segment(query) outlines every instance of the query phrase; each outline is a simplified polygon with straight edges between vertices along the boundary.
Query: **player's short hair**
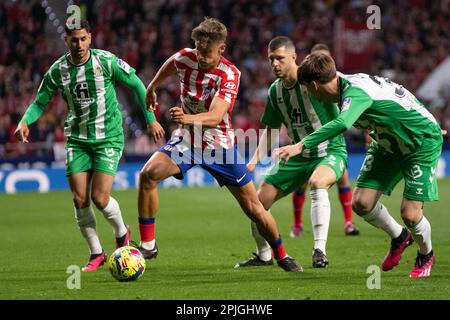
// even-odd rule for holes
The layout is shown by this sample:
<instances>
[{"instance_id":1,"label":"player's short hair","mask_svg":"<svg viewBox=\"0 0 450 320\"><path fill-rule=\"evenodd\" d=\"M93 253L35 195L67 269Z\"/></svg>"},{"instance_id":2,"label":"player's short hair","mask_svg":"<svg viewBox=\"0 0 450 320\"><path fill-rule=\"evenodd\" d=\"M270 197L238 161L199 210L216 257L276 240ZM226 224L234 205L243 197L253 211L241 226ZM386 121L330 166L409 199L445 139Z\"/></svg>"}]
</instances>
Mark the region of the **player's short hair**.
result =
<instances>
[{"instance_id":1,"label":"player's short hair","mask_svg":"<svg viewBox=\"0 0 450 320\"><path fill-rule=\"evenodd\" d=\"M225 42L228 33L226 26L217 19L209 17L205 17L203 21L196 27L192 31L191 36L192 40L199 43L202 46L207 46L212 43L220 43Z\"/></svg>"},{"instance_id":2,"label":"player's short hair","mask_svg":"<svg viewBox=\"0 0 450 320\"><path fill-rule=\"evenodd\" d=\"M318 43L316 44L311 48L310 53L317 51L326 51L330 52L330 50L328 46L326 44L322 43Z\"/></svg>"},{"instance_id":3,"label":"player's short hair","mask_svg":"<svg viewBox=\"0 0 450 320\"><path fill-rule=\"evenodd\" d=\"M295 51L295 46L292 40L289 38L285 36L277 36L270 41L268 47L270 51L274 51L278 49L283 46L294 51Z\"/></svg>"},{"instance_id":4,"label":"player's short hair","mask_svg":"<svg viewBox=\"0 0 450 320\"><path fill-rule=\"evenodd\" d=\"M70 18L66 21L64 29L65 28L66 35L70 35L73 30L80 30L84 29L89 33L91 32L91 28L89 23L87 20L83 19L81 19L79 25L74 24L73 22L73 18Z\"/></svg>"},{"instance_id":5,"label":"player's short hair","mask_svg":"<svg viewBox=\"0 0 450 320\"><path fill-rule=\"evenodd\" d=\"M322 84L328 83L336 77L336 67L333 58L329 55L319 51L316 51L306 56L299 66L297 73L297 78L299 83L304 84L309 84L313 81L317 81Z\"/></svg>"}]
</instances>

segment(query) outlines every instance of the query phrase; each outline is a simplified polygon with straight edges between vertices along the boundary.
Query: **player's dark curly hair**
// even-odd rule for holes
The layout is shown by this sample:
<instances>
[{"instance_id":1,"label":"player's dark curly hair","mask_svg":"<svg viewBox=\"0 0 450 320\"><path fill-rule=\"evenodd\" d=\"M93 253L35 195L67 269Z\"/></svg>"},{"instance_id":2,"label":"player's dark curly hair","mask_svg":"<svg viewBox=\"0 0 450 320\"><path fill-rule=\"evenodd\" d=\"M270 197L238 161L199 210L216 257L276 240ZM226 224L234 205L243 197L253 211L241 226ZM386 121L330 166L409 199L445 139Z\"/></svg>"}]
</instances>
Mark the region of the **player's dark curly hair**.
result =
<instances>
[{"instance_id":1,"label":"player's dark curly hair","mask_svg":"<svg viewBox=\"0 0 450 320\"><path fill-rule=\"evenodd\" d=\"M218 43L225 42L227 35L227 29L224 24L217 19L208 17L205 17L204 21L203 21L196 27L192 31L191 36L192 40L199 43L202 46L206 46L212 43Z\"/></svg>"}]
</instances>

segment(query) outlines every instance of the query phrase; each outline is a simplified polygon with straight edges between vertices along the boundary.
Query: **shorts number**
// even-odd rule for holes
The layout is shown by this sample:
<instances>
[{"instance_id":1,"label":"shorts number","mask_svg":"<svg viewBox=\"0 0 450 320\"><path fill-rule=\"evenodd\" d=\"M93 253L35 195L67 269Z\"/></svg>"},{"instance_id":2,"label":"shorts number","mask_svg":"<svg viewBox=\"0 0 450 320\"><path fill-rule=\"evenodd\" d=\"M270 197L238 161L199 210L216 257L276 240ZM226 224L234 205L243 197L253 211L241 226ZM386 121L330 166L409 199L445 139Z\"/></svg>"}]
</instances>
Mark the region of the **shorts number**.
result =
<instances>
[{"instance_id":1,"label":"shorts number","mask_svg":"<svg viewBox=\"0 0 450 320\"><path fill-rule=\"evenodd\" d=\"M423 175L423 171L421 170L419 165L414 165L413 167L412 165L411 172L412 175L414 180L416 180Z\"/></svg>"},{"instance_id":2,"label":"shorts number","mask_svg":"<svg viewBox=\"0 0 450 320\"><path fill-rule=\"evenodd\" d=\"M372 169L374 158L374 156L372 155L367 155L365 159L362 167L362 171L371 171Z\"/></svg>"},{"instance_id":3,"label":"shorts number","mask_svg":"<svg viewBox=\"0 0 450 320\"><path fill-rule=\"evenodd\" d=\"M108 157L113 157L114 155L114 149L112 148L105 148L105 152Z\"/></svg>"}]
</instances>

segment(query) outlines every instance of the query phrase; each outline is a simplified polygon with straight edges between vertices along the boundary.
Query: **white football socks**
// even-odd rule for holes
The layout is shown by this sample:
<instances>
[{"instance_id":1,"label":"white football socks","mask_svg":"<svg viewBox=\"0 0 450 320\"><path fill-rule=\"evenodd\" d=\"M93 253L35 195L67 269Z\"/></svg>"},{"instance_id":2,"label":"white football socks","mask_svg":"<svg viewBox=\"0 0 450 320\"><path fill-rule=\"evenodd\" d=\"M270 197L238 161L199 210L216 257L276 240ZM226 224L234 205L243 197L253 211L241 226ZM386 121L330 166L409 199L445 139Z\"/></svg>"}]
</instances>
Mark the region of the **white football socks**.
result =
<instances>
[{"instance_id":1,"label":"white football socks","mask_svg":"<svg viewBox=\"0 0 450 320\"><path fill-rule=\"evenodd\" d=\"M156 241L155 239L147 242L142 242L141 240L140 244L140 248L141 247L146 250L153 250L155 246Z\"/></svg>"},{"instance_id":2,"label":"white football socks","mask_svg":"<svg viewBox=\"0 0 450 320\"><path fill-rule=\"evenodd\" d=\"M113 228L114 232L116 238L119 238L123 236L127 233L127 230L122 217L120 208L118 203L114 198L110 197L108 203L105 208L101 210L104 216Z\"/></svg>"},{"instance_id":3,"label":"white football socks","mask_svg":"<svg viewBox=\"0 0 450 320\"><path fill-rule=\"evenodd\" d=\"M395 220L389 213L387 209L381 202L377 202L377 203L371 212L361 217L372 225L385 231L392 239L397 238L401 234L403 227L398 223Z\"/></svg>"},{"instance_id":4,"label":"white football socks","mask_svg":"<svg viewBox=\"0 0 450 320\"><path fill-rule=\"evenodd\" d=\"M268 261L272 259L272 249L269 244L260 234L258 230L257 226L255 222L251 221L251 229L252 235L255 240L257 248L257 253L260 259L264 261Z\"/></svg>"},{"instance_id":5,"label":"white football socks","mask_svg":"<svg viewBox=\"0 0 450 320\"><path fill-rule=\"evenodd\" d=\"M330 220L330 204L328 196L328 191L325 189L310 189L311 201L311 220L313 229L314 241L314 249L320 249L326 255L326 245L327 239Z\"/></svg>"},{"instance_id":6,"label":"white football socks","mask_svg":"<svg viewBox=\"0 0 450 320\"><path fill-rule=\"evenodd\" d=\"M412 228L408 228L411 232L413 238L419 246L419 252L424 255L430 253L432 249L431 234L431 226L429 222L424 215Z\"/></svg>"},{"instance_id":7,"label":"white football socks","mask_svg":"<svg viewBox=\"0 0 450 320\"><path fill-rule=\"evenodd\" d=\"M91 255L96 254L102 254L102 249L96 230L96 221L94 212L91 206L79 209L74 208L75 214L76 219L81 232L83 236L87 241L90 252Z\"/></svg>"}]
</instances>

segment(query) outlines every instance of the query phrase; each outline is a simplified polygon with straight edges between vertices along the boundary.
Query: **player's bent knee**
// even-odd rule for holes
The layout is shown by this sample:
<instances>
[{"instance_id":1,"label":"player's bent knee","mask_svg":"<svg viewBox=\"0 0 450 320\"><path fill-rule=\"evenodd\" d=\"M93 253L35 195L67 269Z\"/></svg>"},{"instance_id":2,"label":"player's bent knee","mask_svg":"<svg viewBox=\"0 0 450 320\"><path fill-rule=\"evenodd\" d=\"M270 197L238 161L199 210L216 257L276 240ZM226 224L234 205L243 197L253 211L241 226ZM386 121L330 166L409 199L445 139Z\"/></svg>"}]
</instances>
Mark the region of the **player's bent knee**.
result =
<instances>
[{"instance_id":1,"label":"player's bent knee","mask_svg":"<svg viewBox=\"0 0 450 320\"><path fill-rule=\"evenodd\" d=\"M245 205L243 209L246 214L251 220L255 222L263 220L264 213L266 212L263 207L259 202L254 202L250 201L245 204Z\"/></svg>"},{"instance_id":2,"label":"player's bent knee","mask_svg":"<svg viewBox=\"0 0 450 320\"><path fill-rule=\"evenodd\" d=\"M352 201L352 208L354 212L360 216L361 216L365 215L369 213L373 210L374 204L370 201L365 201L361 199L357 198L354 198Z\"/></svg>"},{"instance_id":3,"label":"player's bent knee","mask_svg":"<svg viewBox=\"0 0 450 320\"><path fill-rule=\"evenodd\" d=\"M403 207L401 211L401 216L403 221L407 227L411 227L417 223L420 219L421 214L410 210L403 210Z\"/></svg>"},{"instance_id":4,"label":"player's bent knee","mask_svg":"<svg viewBox=\"0 0 450 320\"><path fill-rule=\"evenodd\" d=\"M74 205L77 209L84 208L88 207L90 204L90 199L86 196L78 193L74 193L73 195L73 199Z\"/></svg>"},{"instance_id":5,"label":"player's bent knee","mask_svg":"<svg viewBox=\"0 0 450 320\"><path fill-rule=\"evenodd\" d=\"M108 193L98 192L94 192L92 195L92 201L94 204L98 209L102 209L106 207L109 201L110 196Z\"/></svg>"},{"instance_id":6,"label":"player's bent knee","mask_svg":"<svg viewBox=\"0 0 450 320\"><path fill-rule=\"evenodd\" d=\"M162 176L162 170L158 169L158 167L152 166L149 168L147 168L141 171L139 175L140 183L142 183L144 187L148 187L155 186L159 181L163 179Z\"/></svg>"},{"instance_id":7,"label":"player's bent knee","mask_svg":"<svg viewBox=\"0 0 450 320\"><path fill-rule=\"evenodd\" d=\"M328 182L324 179L317 177L311 177L308 182L309 185L311 189L316 189L320 188L321 189L328 188L329 186Z\"/></svg>"}]
</instances>

